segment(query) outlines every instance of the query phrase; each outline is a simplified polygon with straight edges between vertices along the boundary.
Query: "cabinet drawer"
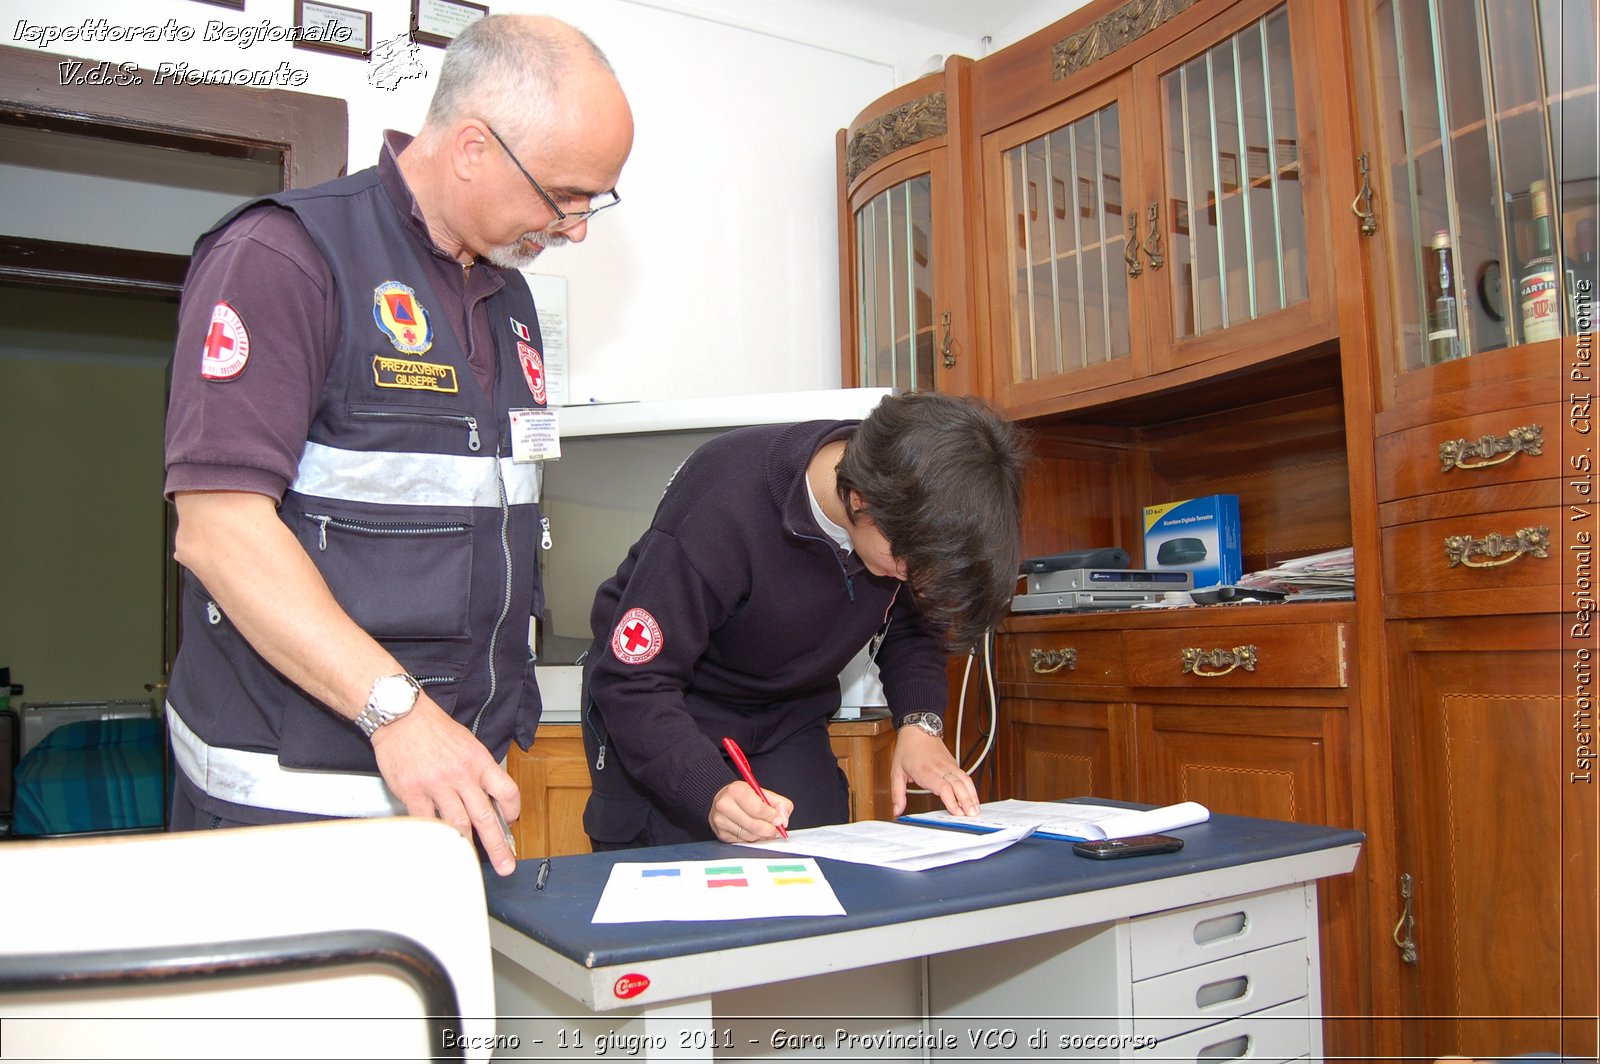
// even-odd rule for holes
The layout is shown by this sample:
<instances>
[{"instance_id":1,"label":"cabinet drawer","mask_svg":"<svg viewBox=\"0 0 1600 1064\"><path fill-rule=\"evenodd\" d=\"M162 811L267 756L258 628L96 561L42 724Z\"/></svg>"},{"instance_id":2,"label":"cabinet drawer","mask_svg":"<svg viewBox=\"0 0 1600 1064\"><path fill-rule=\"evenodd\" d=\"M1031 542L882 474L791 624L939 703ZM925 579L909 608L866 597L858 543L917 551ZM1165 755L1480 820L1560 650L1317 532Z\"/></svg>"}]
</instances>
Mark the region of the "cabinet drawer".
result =
<instances>
[{"instance_id":1,"label":"cabinet drawer","mask_svg":"<svg viewBox=\"0 0 1600 1064\"><path fill-rule=\"evenodd\" d=\"M1139 980L1306 937L1309 903L1304 885L1173 910L1132 921L1129 929L1132 979Z\"/></svg>"},{"instance_id":2,"label":"cabinet drawer","mask_svg":"<svg viewBox=\"0 0 1600 1064\"><path fill-rule=\"evenodd\" d=\"M1226 1061L1279 1062L1311 1057L1314 1042L1308 998L1301 998L1267 1010L1161 1041L1156 1046L1142 1047L1132 1054L1132 1059L1181 1064L1188 1061L1197 1064L1219 1064Z\"/></svg>"},{"instance_id":3,"label":"cabinet drawer","mask_svg":"<svg viewBox=\"0 0 1600 1064\"><path fill-rule=\"evenodd\" d=\"M1001 681L1091 685L1119 684L1123 681L1122 634L1114 631L1064 631L1056 633L1027 633L1001 637Z\"/></svg>"},{"instance_id":4,"label":"cabinet drawer","mask_svg":"<svg viewBox=\"0 0 1600 1064\"><path fill-rule=\"evenodd\" d=\"M1310 623L1302 625L1271 625L1136 631L1124 633L1130 684L1154 687L1335 688L1347 686L1345 625L1333 623Z\"/></svg>"},{"instance_id":5,"label":"cabinet drawer","mask_svg":"<svg viewBox=\"0 0 1600 1064\"><path fill-rule=\"evenodd\" d=\"M1288 942L1144 980L1133 984L1134 1034L1164 1039L1305 997L1309 986L1307 944L1304 939Z\"/></svg>"},{"instance_id":6,"label":"cabinet drawer","mask_svg":"<svg viewBox=\"0 0 1600 1064\"><path fill-rule=\"evenodd\" d=\"M1460 418L1389 434L1376 441L1378 496L1380 502L1448 491L1562 476L1560 430L1565 418L1559 404L1552 403Z\"/></svg>"},{"instance_id":7,"label":"cabinet drawer","mask_svg":"<svg viewBox=\"0 0 1600 1064\"><path fill-rule=\"evenodd\" d=\"M1561 575L1561 551L1552 538L1561 529L1561 512L1558 506L1447 517L1386 528L1382 534L1384 570L1388 594L1517 588L1560 584Z\"/></svg>"}]
</instances>

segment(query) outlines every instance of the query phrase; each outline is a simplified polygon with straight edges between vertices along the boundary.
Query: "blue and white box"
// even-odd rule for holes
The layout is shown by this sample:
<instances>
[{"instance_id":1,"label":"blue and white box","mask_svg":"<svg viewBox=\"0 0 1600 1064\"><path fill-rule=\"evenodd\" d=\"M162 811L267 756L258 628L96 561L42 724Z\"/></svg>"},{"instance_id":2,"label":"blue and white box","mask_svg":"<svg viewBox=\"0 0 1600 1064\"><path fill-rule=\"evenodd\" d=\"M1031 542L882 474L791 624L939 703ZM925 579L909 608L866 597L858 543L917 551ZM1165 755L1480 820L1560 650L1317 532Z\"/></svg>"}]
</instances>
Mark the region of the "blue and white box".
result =
<instances>
[{"instance_id":1,"label":"blue and white box","mask_svg":"<svg viewBox=\"0 0 1600 1064\"><path fill-rule=\"evenodd\" d=\"M1185 570L1192 573L1194 589L1235 584L1243 576L1238 499L1237 495L1214 495L1199 498L1146 506L1143 513L1145 568Z\"/></svg>"}]
</instances>

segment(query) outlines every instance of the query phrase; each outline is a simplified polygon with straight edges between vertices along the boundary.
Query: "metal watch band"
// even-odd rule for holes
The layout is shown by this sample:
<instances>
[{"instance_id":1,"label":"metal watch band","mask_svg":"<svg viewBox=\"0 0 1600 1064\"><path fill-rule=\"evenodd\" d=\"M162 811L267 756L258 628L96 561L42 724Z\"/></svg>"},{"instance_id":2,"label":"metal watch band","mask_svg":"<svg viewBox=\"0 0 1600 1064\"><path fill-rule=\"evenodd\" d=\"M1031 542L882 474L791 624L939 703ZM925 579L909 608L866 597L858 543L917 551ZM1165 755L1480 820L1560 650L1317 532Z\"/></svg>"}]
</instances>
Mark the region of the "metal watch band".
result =
<instances>
[{"instance_id":1,"label":"metal watch band","mask_svg":"<svg viewBox=\"0 0 1600 1064\"><path fill-rule=\"evenodd\" d=\"M410 712L421 693L420 684L406 672L391 676L381 677L375 681L366 706L353 720L370 740L379 728L396 720ZM386 709L379 704L378 699L380 686L400 680L410 691L410 700L402 709Z\"/></svg>"},{"instance_id":2,"label":"metal watch band","mask_svg":"<svg viewBox=\"0 0 1600 1064\"><path fill-rule=\"evenodd\" d=\"M899 728L914 726L937 738L942 738L944 731L944 723L942 717L937 714L929 712L913 712L902 717L898 725Z\"/></svg>"}]
</instances>

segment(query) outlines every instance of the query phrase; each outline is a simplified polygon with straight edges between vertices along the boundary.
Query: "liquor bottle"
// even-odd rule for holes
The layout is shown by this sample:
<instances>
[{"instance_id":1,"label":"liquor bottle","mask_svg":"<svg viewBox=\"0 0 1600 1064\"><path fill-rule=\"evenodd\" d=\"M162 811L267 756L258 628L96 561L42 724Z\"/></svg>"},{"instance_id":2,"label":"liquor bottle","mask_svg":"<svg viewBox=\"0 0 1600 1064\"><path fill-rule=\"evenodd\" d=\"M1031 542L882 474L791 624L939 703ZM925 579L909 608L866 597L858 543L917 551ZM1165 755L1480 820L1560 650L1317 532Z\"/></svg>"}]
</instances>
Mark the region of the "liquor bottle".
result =
<instances>
[{"instance_id":1,"label":"liquor bottle","mask_svg":"<svg viewBox=\"0 0 1600 1064\"><path fill-rule=\"evenodd\" d=\"M1573 292L1569 298L1573 302L1575 325L1589 331L1596 315L1597 287L1600 282L1600 268L1596 256L1596 218L1592 216L1580 220L1576 223L1574 245L1577 254ZM1582 319L1587 319L1589 325L1581 325Z\"/></svg>"},{"instance_id":2,"label":"liquor bottle","mask_svg":"<svg viewBox=\"0 0 1600 1064\"><path fill-rule=\"evenodd\" d=\"M1455 270L1449 232L1442 230L1434 234L1427 283L1428 292L1427 321L1427 358L1431 365L1459 358L1463 354L1459 333Z\"/></svg>"},{"instance_id":3,"label":"liquor bottle","mask_svg":"<svg viewBox=\"0 0 1600 1064\"><path fill-rule=\"evenodd\" d=\"M1559 300L1557 269L1553 256L1547 185L1543 180L1533 182L1529 189L1533 220L1533 255L1522 271L1518 286L1523 337L1523 342L1528 343L1560 338L1563 315Z\"/></svg>"}]
</instances>

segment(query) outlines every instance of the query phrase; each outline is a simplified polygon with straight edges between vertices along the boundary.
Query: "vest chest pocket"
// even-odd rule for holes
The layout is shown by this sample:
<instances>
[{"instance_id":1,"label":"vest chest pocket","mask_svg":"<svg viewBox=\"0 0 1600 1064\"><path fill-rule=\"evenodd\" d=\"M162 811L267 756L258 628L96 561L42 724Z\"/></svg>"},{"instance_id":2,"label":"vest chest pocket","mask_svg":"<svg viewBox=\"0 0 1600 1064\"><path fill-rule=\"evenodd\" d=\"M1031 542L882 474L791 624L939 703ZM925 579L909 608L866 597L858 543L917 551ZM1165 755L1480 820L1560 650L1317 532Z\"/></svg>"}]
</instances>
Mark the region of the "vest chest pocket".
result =
<instances>
[{"instance_id":1,"label":"vest chest pocket","mask_svg":"<svg viewBox=\"0 0 1600 1064\"><path fill-rule=\"evenodd\" d=\"M464 639L471 636L469 604L473 550L472 527L466 521L432 520L383 520L371 517L305 513L300 528L300 539L322 573L334 597L359 626L379 639Z\"/></svg>"}]
</instances>

